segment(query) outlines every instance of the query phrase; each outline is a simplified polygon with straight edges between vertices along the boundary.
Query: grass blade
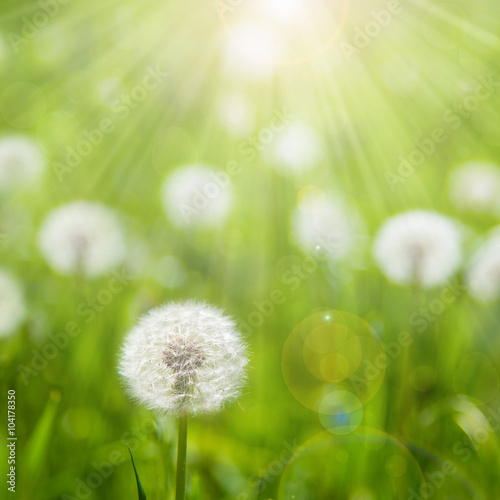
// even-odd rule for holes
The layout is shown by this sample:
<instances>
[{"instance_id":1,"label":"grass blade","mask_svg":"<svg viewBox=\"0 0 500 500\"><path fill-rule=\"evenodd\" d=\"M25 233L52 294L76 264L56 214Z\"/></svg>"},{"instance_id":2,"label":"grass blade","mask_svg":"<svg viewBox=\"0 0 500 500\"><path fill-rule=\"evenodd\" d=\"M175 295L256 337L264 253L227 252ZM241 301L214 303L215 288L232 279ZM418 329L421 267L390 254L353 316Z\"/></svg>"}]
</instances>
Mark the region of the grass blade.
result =
<instances>
[{"instance_id":1,"label":"grass blade","mask_svg":"<svg viewBox=\"0 0 500 500\"><path fill-rule=\"evenodd\" d=\"M146 500L146 496L143 488L139 478L131 451L129 447L128 448L131 457L132 463L133 466L136 479L138 491L138 496L139 500Z\"/></svg>"}]
</instances>

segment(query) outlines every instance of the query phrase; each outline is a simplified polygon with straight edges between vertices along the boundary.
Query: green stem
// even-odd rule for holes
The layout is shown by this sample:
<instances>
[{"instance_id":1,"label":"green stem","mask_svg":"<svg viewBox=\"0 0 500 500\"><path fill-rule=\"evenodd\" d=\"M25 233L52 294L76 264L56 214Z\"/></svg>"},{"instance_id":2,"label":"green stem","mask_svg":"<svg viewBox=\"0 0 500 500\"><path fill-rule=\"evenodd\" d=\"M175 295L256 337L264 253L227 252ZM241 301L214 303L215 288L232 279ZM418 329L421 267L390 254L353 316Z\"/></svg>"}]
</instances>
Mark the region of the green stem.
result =
<instances>
[{"instance_id":1,"label":"green stem","mask_svg":"<svg viewBox=\"0 0 500 500\"><path fill-rule=\"evenodd\" d=\"M179 418L178 440L177 459L176 488L176 500L185 500L186 465L187 445L187 415L183 414Z\"/></svg>"}]
</instances>

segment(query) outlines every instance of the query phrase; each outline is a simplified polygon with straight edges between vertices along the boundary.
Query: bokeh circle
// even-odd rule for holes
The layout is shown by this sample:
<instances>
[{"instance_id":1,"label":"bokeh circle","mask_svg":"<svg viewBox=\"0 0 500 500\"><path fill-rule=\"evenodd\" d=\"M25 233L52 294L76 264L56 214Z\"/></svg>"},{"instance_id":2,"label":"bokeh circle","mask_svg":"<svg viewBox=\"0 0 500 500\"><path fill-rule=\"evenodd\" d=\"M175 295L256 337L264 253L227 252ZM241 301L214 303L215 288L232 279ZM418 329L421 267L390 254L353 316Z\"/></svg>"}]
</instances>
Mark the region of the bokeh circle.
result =
<instances>
[{"instance_id":1,"label":"bokeh circle","mask_svg":"<svg viewBox=\"0 0 500 500\"><path fill-rule=\"evenodd\" d=\"M361 423L363 406L374 397L381 386L385 374L386 362L385 348L374 330L365 320L351 313L334 310L325 310L313 314L307 317L294 328L284 345L282 357L282 369L285 381L290 392L302 405L320 414L320 420L327 429L334 433L343 434L355 429Z\"/></svg>"}]
</instances>

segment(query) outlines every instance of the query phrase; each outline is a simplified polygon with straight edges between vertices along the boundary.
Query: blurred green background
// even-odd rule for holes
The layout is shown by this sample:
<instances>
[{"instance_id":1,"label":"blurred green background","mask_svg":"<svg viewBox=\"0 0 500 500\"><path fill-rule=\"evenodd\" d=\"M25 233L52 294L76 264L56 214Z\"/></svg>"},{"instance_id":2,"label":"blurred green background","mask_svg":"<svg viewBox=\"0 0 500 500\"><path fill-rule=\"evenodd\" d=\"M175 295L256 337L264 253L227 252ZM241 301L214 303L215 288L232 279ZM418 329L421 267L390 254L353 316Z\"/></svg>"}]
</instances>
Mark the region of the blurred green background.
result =
<instances>
[{"instance_id":1,"label":"blurred green background","mask_svg":"<svg viewBox=\"0 0 500 500\"><path fill-rule=\"evenodd\" d=\"M260 22L258 2L86 1L2 1L0 23L0 123L2 136L17 134L36 140L48 161L43 177L35 186L1 191L1 264L22 282L28 315L18 330L0 339L1 406L5 409L8 389L16 389L17 491L13 495L2 485L1 498L39 499L138 498L126 444L130 445L149 500L173 498L177 423L169 417L160 418L128 401L116 370L121 340L142 313L166 301L195 298L223 307L240 325L252 352L247 387L241 400L222 413L191 419L188 452L188 494L191 499L273 498L375 500L418 498L500 499L499 458L500 403L498 370L500 350L498 305L479 305L460 287L455 300L418 328L409 318L441 295L443 287L423 291L389 284L370 256L373 237L386 218L407 209L432 209L461 220L467 227L463 256L466 261L485 232L498 225L498 214L472 214L458 211L448 198L448 175L457 164L472 160L497 161L500 142L499 7L495 2L375 1L314 3L290 25L286 7L277 2L286 19L263 17L269 32L251 31L243 51L231 30L248 17ZM323 418L296 399L285 382L282 366L295 370L283 353L288 337L306 318L321 311L345 311L369 323L385 348L407 331L412 341L387 367L379 386L344 430L345 421ZM99 201L120 214L127 240L126 285L105 306L92 301L108 286L112 273L88 280L53 273L36 246L39 227L52 208L77 199ZM355 263L322 261L309 273L305 254L291 237L290 214L306 191L310 189L342 192L366 222ZM177 227L165 216L160 197L160 183L176 168L200 161L222 169L238 164L238 174L231 177L235 200L227 219L215 228ZM315 128L324 154L312 169L294 172L276 169L267 155L280 135L265 132L279 113ZM111 120L114 128L70 166L67 151L89 138L104 120ZM76 323L79 332L51 360L35 359L70 322ZM242 117L228 119L220 102L234 93L245 101ZM425 160L408 171L399 167L423 143ZM259 312L274 290L282 290L283 301ZM158 77L155 89L137 91L150 71ZM7 447L1 445L1 473L7 470ZM3 410L0 433L5 443L7 423ZM280 41L277 48L265 37L270 33ZM440 140L426 143L438 128ZM96 314L84 314L86 303ZM293 285L283 277L294 275Z\"/></svg>"}]
</instances>

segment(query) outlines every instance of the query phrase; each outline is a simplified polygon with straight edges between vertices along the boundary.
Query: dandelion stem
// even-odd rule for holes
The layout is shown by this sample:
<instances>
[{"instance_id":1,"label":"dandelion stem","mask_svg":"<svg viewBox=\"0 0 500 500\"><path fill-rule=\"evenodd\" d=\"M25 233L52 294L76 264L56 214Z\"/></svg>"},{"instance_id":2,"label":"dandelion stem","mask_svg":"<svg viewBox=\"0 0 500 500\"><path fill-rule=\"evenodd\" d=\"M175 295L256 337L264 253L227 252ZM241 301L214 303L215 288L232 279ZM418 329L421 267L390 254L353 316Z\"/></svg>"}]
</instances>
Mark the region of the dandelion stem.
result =
<instances>
[{"instance_id":1,"label":"dandelion stem","mask_svg":"<svg viewBox=\"0 0 500 500\"><path fill-rule=\"evenodd\" d=\"M184 500L185 496L186 468L187 442L187 415L186 414L179 416L178 442L177 457L176 489L176 500Z\"/></svg>"}]
</instances>

